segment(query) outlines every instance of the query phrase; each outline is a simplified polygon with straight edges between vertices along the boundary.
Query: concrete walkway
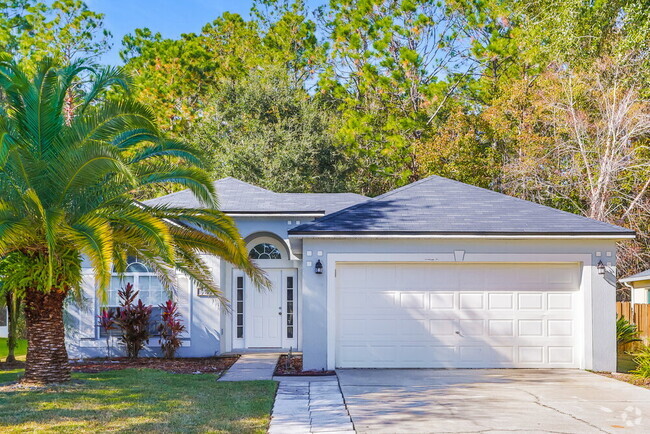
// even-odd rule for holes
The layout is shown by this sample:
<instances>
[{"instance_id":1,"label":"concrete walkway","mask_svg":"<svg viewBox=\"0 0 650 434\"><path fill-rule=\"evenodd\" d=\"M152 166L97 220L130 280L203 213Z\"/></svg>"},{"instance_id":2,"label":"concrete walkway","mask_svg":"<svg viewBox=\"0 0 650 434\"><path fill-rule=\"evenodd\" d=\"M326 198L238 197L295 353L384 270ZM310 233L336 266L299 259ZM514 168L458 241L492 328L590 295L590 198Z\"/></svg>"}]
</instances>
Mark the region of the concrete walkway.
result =
<instances>
[{"instance_id":1,"label":"concrete walkway","mask_svg":"<svg viewBox=\"0 0 650 434\"><path fill-rule=\"evenodd\" d=\"M249 354L243 354L235 363L218 381L243 381L266 380L272 380L274 372L280 353L251 353Z\"/></svg>"},{"instance_id":2,"label":"concrete walkway","mask_svg":"<svg viewBox=\"0 0 650 434\"><path fill-rule=\"evenodd\" d=\"M275 377L274 379L280 382L272 414L269 434L338 433L355 433L353 425L345 404L336 375L323 377Z\"/></svg>"}]
</instances>

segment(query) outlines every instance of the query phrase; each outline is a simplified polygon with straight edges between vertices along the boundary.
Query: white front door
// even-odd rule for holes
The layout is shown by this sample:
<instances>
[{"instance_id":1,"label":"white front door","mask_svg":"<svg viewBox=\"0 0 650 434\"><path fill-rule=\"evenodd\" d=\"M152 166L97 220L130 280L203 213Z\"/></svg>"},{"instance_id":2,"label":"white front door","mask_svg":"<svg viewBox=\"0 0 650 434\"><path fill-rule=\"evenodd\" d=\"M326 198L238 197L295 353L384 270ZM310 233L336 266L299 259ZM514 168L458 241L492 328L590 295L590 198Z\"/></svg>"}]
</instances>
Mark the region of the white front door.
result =
<instances>
[{"instance_id":1,"label":"white front door","mask_svg":"<svg viewBox=\"0 0 650 434\"><path fill-rule=\"evenodd\" d=\"M272 284L270 289L255 289L247 277L248 297L248 327L245 326L247 347L268 348L282 348L282 270L272 270L266 270L268 277Z\"/></svg>"},{"instance_id":2,"label":"white front door","mask_svg":"<svg viewBox=\"0 0 650 434\"><path fill-rule=\"evenodd\" d=\"M233 270L232 303L233 349L256 348L289 348L298 349L298 289L297 272L296 268L284 269L264 268L271 283L271 289L257 289L241 270Z\"/></svg>"}]
</instances>

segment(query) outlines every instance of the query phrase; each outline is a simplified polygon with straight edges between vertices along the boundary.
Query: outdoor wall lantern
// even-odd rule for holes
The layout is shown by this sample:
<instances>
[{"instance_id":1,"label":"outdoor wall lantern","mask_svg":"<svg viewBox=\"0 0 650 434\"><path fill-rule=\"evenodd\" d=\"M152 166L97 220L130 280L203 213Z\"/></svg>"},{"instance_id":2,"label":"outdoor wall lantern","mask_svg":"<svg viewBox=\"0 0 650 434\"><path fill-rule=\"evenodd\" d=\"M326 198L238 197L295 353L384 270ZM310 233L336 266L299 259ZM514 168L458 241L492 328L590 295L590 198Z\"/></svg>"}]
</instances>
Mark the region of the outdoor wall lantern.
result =
<instances>
[{"instance_id":1,"label":"outdoor wall lantern","mask_svg":"<svg viewBox=\"0 0 650 434\"><path fill-rule=\"evenodd\" d=\"M605 273L605 266L601 259L597 265L597 270L599 275L604 275Z\"/></svg>"},{"instance_id":2,"label":"outdoor wall lantern","mask_svg":"<svg viewBox=\"0 0 650 434\"><path fill-rule=\"evenodd\" d=\"M315 265L315 273L318 274L322 274L323 272L323 266L320 260L317 260L316 264Z\"/></svg>"}]
</instances>

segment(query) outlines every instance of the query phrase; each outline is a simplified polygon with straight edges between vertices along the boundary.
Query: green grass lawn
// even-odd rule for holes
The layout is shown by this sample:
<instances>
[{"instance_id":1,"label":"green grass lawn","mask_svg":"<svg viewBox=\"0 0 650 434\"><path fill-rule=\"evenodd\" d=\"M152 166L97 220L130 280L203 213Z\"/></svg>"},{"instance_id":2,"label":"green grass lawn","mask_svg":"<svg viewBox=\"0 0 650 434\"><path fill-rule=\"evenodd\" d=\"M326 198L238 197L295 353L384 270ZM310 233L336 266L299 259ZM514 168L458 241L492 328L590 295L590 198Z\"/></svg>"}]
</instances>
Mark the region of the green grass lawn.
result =
<instances>
[{"instance_id":1,"label":"green grass lawn","mask_svg":"<svg viewBox=\"0 0 650 434\"><path fill-rule=\"evenodd\" d=\"M15 355L18 360L25 360L27 349L27 340L23 339L17 339L17 345L15 351ZM0 338L0 361L4 361L7 356L8 352L7 345L7 338Z\"/></svg>"},{"instance_id":2,"label":"green grass lawn","mask_svg":"<svg viewBox=\"0 0 650 434\"><path fill-rule=\"evenodd\" d=\"M21 390L5 386L0 388L0 432L51 431L71 431L94 432L102 431L206 432L240 432L263 433L267 430L276 389L276 382L268 381L217 383L215 374L173 374L162 371L146 369L129 369L90 374L73 374L73 384L44 390ZM0 371L0 383L15 381L22 371Z\"/></svg>"}]
</instances>

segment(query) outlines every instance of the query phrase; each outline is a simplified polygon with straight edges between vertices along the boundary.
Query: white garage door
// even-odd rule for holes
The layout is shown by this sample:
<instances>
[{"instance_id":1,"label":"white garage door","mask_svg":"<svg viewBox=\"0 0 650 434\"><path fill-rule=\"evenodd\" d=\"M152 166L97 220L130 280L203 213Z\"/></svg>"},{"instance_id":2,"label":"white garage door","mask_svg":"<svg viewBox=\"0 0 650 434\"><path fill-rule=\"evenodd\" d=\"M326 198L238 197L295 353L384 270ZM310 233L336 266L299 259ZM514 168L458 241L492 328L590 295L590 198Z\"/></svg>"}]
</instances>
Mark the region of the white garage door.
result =
<instances>
[{"instance_id":1,"label":"white garage door","mask_svg":"<svg viewBox=\"0 0 650 434\"><path fill-rule=\"evenodd\" d=\"M581 324L580 269L578 263L533 264L493 263L489 264L371 263L338 263L337 267L336 328L336 366L344 368L419 367L474 367L567 368L580 367Z\"/></svg>"}]
</instances>

